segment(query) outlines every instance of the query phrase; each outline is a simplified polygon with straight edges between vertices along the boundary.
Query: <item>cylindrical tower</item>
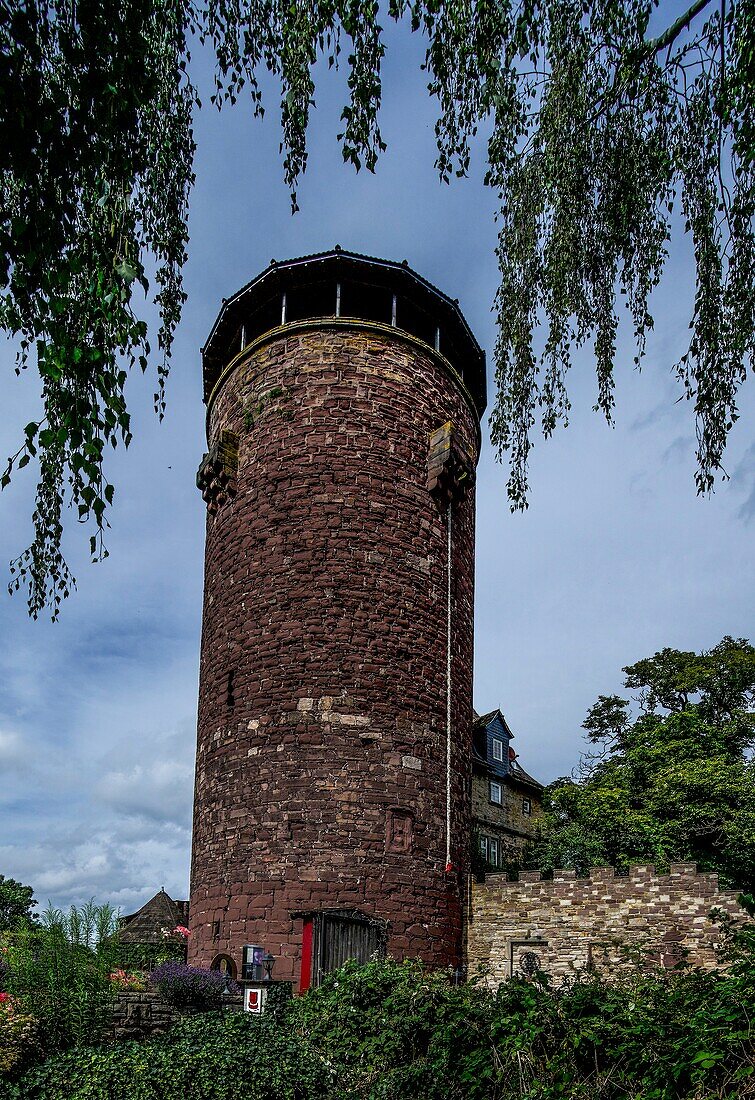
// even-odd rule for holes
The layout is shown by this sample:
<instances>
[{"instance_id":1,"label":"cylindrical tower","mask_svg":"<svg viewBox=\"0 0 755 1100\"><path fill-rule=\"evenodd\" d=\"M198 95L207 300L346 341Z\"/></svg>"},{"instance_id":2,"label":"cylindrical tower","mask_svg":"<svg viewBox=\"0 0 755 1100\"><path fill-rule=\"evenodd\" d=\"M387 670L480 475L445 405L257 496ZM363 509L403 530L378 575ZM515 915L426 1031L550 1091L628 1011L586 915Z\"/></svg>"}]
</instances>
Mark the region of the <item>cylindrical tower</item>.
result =
<instances>
[{"instance_id":1,"label":"cylindrical tower","mask_svg":"<svg viewBox=\"0 0 755 1100\"><path fill-rule=\"evenodd\" d=\"M242 944L258 943L277 958L275 976L306 987L348 956L365 957L382 946L397 957L419 956L434 966L460 962L464 870L467 865L472 702L474 533L474 478L485 399L485 359L456 304L407 267L338 250L272 266L223 305L202 354L209 446L197 479L208 507L190 912L190 962L239 968Z\"/></svg>"}]
</instances>

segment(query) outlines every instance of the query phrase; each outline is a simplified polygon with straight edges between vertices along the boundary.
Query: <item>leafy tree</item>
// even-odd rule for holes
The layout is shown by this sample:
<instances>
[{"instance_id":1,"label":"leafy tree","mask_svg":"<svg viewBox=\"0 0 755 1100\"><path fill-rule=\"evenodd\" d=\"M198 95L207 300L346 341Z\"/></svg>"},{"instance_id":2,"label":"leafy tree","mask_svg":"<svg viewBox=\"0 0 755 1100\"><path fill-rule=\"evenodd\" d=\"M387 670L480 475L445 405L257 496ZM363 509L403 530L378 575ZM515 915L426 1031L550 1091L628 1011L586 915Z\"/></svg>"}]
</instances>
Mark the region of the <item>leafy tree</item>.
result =
<instances>
[{"instance_id":1,"label":"leafy tree","mask_svg":"<svg viewBox=\"0 0 755 1100\"><path fill-rule=\"evenodd\" d=\"M25 927L29 927L35 919L33 909L36 904L33 894L33 888L24 885L12 878L7 878L0 873L0 931L10 931Z\"/></svg>"},{"instance_id":2,"label":"leafy tree","mask_svg":"<svg viewBox=\"0 0 755 1100\"><path fill-rule=\"evenodd\" d=\"M755 25L750 0L696 0L672 23L655 0L389 0L385 10L374 0L316 0L292 5L282 0L79 0L1 0L0 16L0 324L20 339L18 370L34 361L42 381L42 416L27 426L1 482L36 457L40 463L33 542L12 565L12 589L25 584L33 616L49 605L54 618L73 581L61 553L62 508L68 502L92 525L91 555L104 557L103 533L114 491L103 470L106 447L131 440L124 386L133 363L146 370L150 353L147 326L138 314L152 266L161 316L155 405L161 415L171 342L184 299L181 281L193 155L192 112L198 97L187 68L192 35L211 45L218 61L214 102L234 101L246 88L255 114L263 110L257 74L265 68L280 78L285 177L296 209L296 182L307 165L306 132L314 92L313 63L323 55L337 65L347 38L348 96L340 139L345 161L373 170L384 146L379 127L384 17L405 22L427 40L428 91L438 100L437 165L442 180L468 171L470 139L484 120L492 119L487 182L499 194L497 395L490 426L498 454L510 454L509 497L513 507L526 507L528 454L538 416L546 437L570 414L566 380L573 346L594 342L598 408L611 420L619 300L627 304L640 360L652 321L648 300L663 271L676 203L692 245L696 275L690 342L674 368L684 393L693 403L698 437L697 489L711 490L737 410L736 399L751 360L755 328L755 140Z\"/></svg>"},{"instance_id":3,"label":"leafy tree","mask_svg":"<svg viewBox=\"0 0 755 1100\"><path fill-rule=\"evenodd\" d=\"M755 741L755 650L746 640L727 637L703 654L667 649L624 669L627 686L638 690L638 711L633 715L628 699L601 695L583 724L594 750L583 758L581 777L559 780L546 789L546 807L539 838L526 857L543 868L575 867L584 875L592 865L610 864L624 870L630 862L652 861L663 871L672 860L695 860L702 869L718 870L727 883L750 890L755 886L755 764L750 751Z\"/></svg>"}]
</instances>

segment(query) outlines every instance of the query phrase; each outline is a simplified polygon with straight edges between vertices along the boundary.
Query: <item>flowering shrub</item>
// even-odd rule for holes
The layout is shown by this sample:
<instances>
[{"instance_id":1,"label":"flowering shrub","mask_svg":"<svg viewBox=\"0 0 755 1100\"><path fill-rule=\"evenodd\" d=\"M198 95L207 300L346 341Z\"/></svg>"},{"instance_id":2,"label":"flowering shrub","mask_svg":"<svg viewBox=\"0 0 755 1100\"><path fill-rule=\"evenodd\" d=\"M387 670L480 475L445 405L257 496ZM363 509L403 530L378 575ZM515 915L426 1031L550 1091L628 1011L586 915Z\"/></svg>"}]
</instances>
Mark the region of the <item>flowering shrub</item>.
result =
<instances>
[{"instance_id":1,"label":"flowering shrub","mask_svg":"<svg viewBox=\"0 0 755 1100\"><path fill-rule=\"evenodd\" d=\"M168 935L162 937L159 942L142 944L134 943L123 943L118 940L114 942L114 957L112 970L116 967L121 968L128 972L148 972L168 961L186 962L186 942L183 938Z\"/></svg>"},{"instance_id":2,"label":"flowering shrub","mask_svg":"<svg viewBox=\"0 0 755 1100\"><path fill-rule=\"evenodd\" d=\"M237 994L241 987L222 972L191 967L177 962L166 962L152 971L149 977L150 984L159 991L164 1000L176 1006L217 1007L221 1002L221 997L227 981L229 991Z\"/></svg>"},{"instance_id":3,"label":"flowering shrub","mask_svg":"<svg viewBox=\"0 0 755 1100\"><path fill-rule=\"evenodd\" d=\"M7 1075L33 1056L37 1049L37 1037L38 1025L34 1017L23 1011L19 1001L6 992L0 992L0 1075Z\"/></svg>"},{"instance_id":4,"label":"flowering shrub","mask_svg":"<svg viewBox=\"0 0 755 1100\"><path fill-rule=\"evenodd\" d=\"M110 973L109 977L111 984L120 990L141 992L146 989L146 983L145 976L138 972L129 972L124 969L119 968Z\"/></svg>"},{"instance_id":5,"label":"flowering shrub","mask_svg":"<svg viewBox=\"0 0 755 1100\"><path fill-rule=\"evenodd\" d=\"M183 940L187 940L190 935L190 930L184 926L178 925L172 929L164 928L161 929L161 934L164 939L182 938Z\"/></svg>"}]
</instances>

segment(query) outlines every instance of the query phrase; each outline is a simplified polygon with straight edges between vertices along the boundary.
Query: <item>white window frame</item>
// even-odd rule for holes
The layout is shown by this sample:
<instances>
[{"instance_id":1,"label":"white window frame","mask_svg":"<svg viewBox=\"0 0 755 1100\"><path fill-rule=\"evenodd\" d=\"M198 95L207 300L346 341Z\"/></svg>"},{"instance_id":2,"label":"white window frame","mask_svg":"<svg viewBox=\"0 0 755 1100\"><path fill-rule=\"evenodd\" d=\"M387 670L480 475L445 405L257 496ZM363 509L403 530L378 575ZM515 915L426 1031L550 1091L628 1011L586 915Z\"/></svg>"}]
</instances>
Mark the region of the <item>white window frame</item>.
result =
<instances>
[{"instance_id":1,"label":"white window frame","mask_svg":"<svg viewBox=\"0 0 755 1100\"><path fill-rule=\"evenodd\" d=\"M502 784L494 781L490 781L489 786L489 801L497 805L502 805L503 799L503 793ZM497 792L497 797L494 797L494 788Z\"/></svg>"},{"instance_id":2,"label":"white window frame","mask_svg":"<svg viewBox=\"0 0 755 1100\"><path fill-rule=\"evenodd\" d=\"M492 740L492 758L494 762L504 763L504 751L505 747L504 742L501 738L493 737Z\"/></svg>"},{"instance_id":3,"label":"white window frame","mask_svg":"<svg viewBox=\"0 0 755 1100\"><path fill-rule=\"evenodd\" d=\"M488 859L488 846L489 842L487 836L481 836L479 840L480 852L481 856L486 862Z\"/></svg>"},{"instance_id":4,"label":"white window frame","mask_svg":"<svg viewBox=\"0 0 755 1100\"><path fill-rule=\"evenodd\" d=\"M499 841L496 837L489 840L489 849L488 862L495 867L499 867Z\"/></svg>"},{"instance_id":5,"label":"white window frame","mask_svg":"<svg viewBox=\"0 0 755 1100\"><path fill-rule=\"evenodd\" d=\"M522 802L522 811L525 816L531 816L532 812L532 803L530 798L524 798Z\"/></svg>"}]
</instances>

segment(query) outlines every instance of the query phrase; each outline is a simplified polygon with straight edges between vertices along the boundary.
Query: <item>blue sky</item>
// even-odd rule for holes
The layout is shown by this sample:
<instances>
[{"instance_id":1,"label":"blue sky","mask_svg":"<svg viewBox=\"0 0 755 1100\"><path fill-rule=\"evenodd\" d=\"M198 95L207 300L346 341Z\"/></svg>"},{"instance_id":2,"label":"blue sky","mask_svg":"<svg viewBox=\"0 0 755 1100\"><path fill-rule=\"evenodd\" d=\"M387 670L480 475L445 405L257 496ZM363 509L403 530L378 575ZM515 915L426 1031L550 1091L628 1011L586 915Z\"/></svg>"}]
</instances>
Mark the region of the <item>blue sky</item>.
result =
<instances>
[{"instance_id":1,"label":"blue sky","mask_svg":"<svg viewBox=\"0 0 755 1100\"><path fill-rule=\"evenodd\" d=\"M435 111L424 90L420 40L391 29L384 72L383 136L389 145L373 177L343 165L336 140L345 75L320 72L308 170L299 190L300 213L292 217L282 177L276 88L268 82L266 120L254 121L244 103L219 115L208 104L197 118L197 182L193 197L185 314L176 341L166 420L160 425L150 410L154 378L133 376L128 390L136 428L130 452L114 454L109 473L117 488L107 562L88 565L86 535L70 516L66 550L79 584L56 625L28 620L22 596L0 596L0 872L34 885L38 901L67 905L93 896L131 910L162 885L174 896L187 896L205 511L193 478L204 447L199 350L224 298L276 258L283 259L335 245L408 263L459 302L491 362L495 335L491 306L496 287L494 200L484 187L484 134L476 145L471 177L444 187L433 172ZM755 511L755 445L752 438L753 386L746 387L726 460L731 479L706 500L694 495L694 424L670 372L686 338L692 297L688 243L681 237L653 303L656 325L641 374L635 370L625 332L618 348L616 426L611 430L592 410L596 388L589 349L577 357L571 381L572 425L533 451L530 511L512 516L505 500L505 475L487 445L479 468L475 701L479 711L500 706L508 718L523 765L544 782L572 770L582 746L580 723L597 694L621 689L621 667L668 645L692 649L711 647L725 634L752 636L751 544ZM14 376L12 346L3 346L0 455L15 451L22 427L38 409L35 378ZM0 569L29 542L33 484L32 466L0 497ZM209 103L209 66L200 54L196 69Z\"/></svg>"}]
</instances>

